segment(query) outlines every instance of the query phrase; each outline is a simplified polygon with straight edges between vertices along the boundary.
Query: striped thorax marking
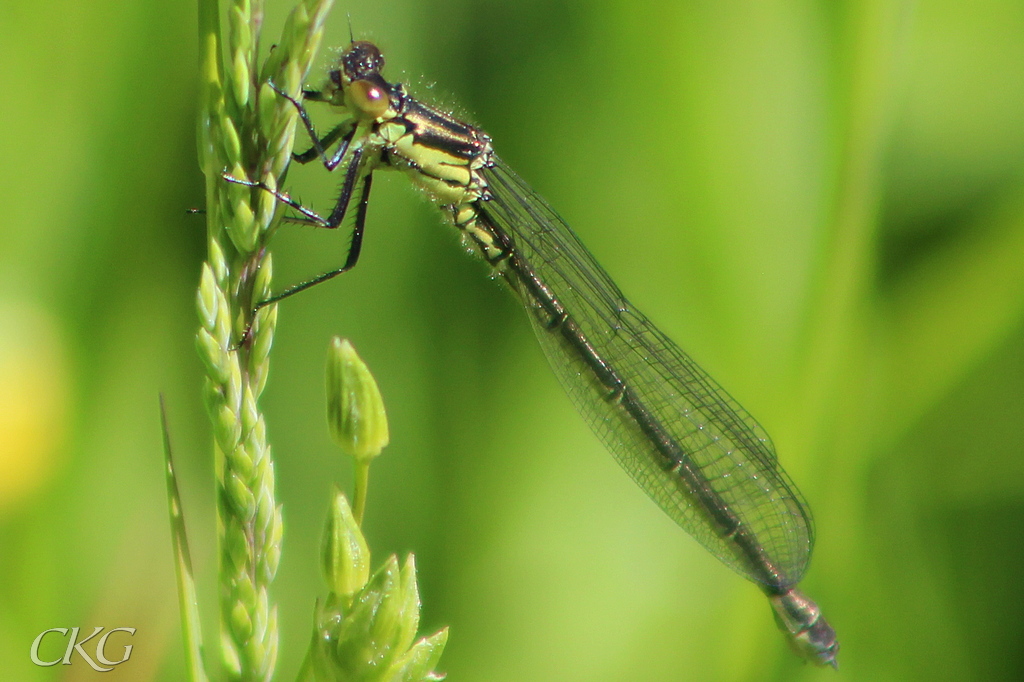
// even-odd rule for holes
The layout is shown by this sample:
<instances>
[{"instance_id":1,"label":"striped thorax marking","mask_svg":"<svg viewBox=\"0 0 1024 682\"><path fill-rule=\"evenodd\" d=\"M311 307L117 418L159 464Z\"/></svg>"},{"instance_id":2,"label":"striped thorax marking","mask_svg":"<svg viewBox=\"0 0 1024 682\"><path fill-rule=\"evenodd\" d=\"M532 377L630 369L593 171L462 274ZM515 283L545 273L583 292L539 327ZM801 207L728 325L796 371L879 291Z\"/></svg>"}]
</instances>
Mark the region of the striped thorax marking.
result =
<instances>
[{"instance_id":1,"label":"striped thorax marking","mask_svg":"<svg viewBox=\"0 0 1024 682\"><path fill-rule=\"evenodd\" d=\"M505 250L497 241L496 235L480 224L475 204L487 196L487 184L481 172L490 162L493 152L491 141L487 135L441 111L405 97L402 110L379 129L385 144L386 161L389 165L405 171L415 185L428 194L451 218L454 225L469 236L489 262L496 264L504 258Z\"/></svg>"}]
</instances>

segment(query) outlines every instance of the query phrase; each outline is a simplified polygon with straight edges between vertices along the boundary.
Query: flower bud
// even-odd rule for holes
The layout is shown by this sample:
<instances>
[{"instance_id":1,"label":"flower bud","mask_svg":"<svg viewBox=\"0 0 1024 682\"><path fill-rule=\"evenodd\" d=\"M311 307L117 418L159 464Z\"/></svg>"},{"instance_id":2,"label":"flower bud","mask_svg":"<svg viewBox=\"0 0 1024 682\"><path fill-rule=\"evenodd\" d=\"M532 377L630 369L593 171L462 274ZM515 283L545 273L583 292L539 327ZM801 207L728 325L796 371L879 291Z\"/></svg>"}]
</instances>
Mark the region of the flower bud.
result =
<instances>
[{"instance_id":1,"label":"flower bud","mask_svg":"<svg viewBox=\"0 0 1024 682\"><path fill-rule=\"evenodd\" d=\"M345 452L361 462L366 462L376 457L389 442L389 432L385 410L378 386L367 368L348 341L336 337L332 340L327 363L327 386L328 420L334 440Z\"/></svg>"},{"instance_id":2,"label":"flower bud","mask_svg":"<svg viewBox=\"0 0 1024 682\"><path fill-rule=\"evenodd\" d=\"M347 500L343 494L335 490L334 502L325 529L322 547L322 569L324 577L332 593L346 600L363 588L369 578L370 553L364 537L354 518Z\"/></svg>"}]
</instances>

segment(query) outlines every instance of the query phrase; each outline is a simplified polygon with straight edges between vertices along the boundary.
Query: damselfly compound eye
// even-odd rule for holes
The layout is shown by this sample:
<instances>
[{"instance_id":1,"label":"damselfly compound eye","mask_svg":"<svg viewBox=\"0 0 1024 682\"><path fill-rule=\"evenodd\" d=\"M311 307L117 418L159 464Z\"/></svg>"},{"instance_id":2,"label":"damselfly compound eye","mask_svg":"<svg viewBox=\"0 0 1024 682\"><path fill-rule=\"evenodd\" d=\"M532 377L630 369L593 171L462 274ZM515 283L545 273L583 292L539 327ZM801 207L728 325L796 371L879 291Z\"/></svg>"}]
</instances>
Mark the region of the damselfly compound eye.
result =
<instances>
[{"instance_id":1,"label":"damselfly compound eye","mask_svg":"<svg viewBox=\"0 0 1024 682\"><path fill-rule=\"evenodd\" d=\"M375 118L384 114L390 106L390 100L386 92L380 86L365 80L356 80L350 84L350 94L353 106L370 117Z\"/></svg>"}]
</instances>

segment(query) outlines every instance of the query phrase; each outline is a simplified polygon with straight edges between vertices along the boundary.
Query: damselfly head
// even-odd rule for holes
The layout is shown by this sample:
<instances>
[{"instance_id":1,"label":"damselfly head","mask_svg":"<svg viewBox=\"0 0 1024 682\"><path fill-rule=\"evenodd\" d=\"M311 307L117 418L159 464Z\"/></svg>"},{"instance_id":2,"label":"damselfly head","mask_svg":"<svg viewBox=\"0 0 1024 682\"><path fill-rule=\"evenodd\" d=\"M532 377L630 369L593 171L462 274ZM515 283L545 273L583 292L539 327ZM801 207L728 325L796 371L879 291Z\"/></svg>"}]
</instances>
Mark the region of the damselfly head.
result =
<instances>
[{"instance_id":1,"label":"damselfly head","mask_svg":"<svg viewBox=\"0 0 1024 682\"><path fill-rule=\"evenodd\" d=\"M383 68L385 61L379 49L373 43L366 41L353 41L348 49L341 54L340 62L344 72L344 78L349 82L359 80L370 80L380 76L380 72Z\"/></svg>"}]
</instances>

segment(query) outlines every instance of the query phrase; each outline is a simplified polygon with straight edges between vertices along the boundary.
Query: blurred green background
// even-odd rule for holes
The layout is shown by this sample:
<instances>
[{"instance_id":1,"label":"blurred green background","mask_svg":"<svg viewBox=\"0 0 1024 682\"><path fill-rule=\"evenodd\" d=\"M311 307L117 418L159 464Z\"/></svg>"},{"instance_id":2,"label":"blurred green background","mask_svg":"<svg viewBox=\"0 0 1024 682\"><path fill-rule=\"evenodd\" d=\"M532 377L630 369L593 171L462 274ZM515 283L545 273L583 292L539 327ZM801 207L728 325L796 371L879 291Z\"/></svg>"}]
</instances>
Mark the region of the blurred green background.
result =
<instances>
[{"instance_id":1,"label":"blurred green background","mask_svg":"<svg viewBox=\"0 0 1024 682\"><path fill-rule=\"evenodd\" d=\"M385 49L390 77L485 128L502 156L560 211L630 297L760 419L816 514L818 544L804 587L820 604L842 640L839 673L805 666L786 649L762 595L683 534L629 481L577 417L548 370L521 311L402 177L378 176L361 266L342 278L283 304L265 406L288 534L276 588L283 634L278 678L293 679L308 640L314 599L324 594L316 560L332 482L348 486L349 468L331 445L324 422L323 363L330 336L349 336L375 373L389 408L393 443L373 467L366 534L376 555L416 552L427 630L452 626L442 666L453 680L1018 680L1024 678L1024 44L1024 4L1017 0L889 2L468 1L338 1L326 42L342 46L351 30ZM85 664L38 669L27 659L30 641L47 627L137 627L133 657L105 679L181 680L183 667L162 468L156 394L166 393L211 658L216 640L216 555L209 431L200 401L193 298L204 247L204 221L184 213L204 202L195 151L196 9L192 3L0 0L0 149L4 194L0 233L0 669L5 680L92 679ZM282 230L274 249L278 287L340 263L345 237L298 227ZM289 175L294 194L321 208L335 196L337 179L314 167ZM288 4L269 2L264 48L278 35ZM330 57L325 50L311 82L318 83Z\"/></svg>"}]
</instances>

